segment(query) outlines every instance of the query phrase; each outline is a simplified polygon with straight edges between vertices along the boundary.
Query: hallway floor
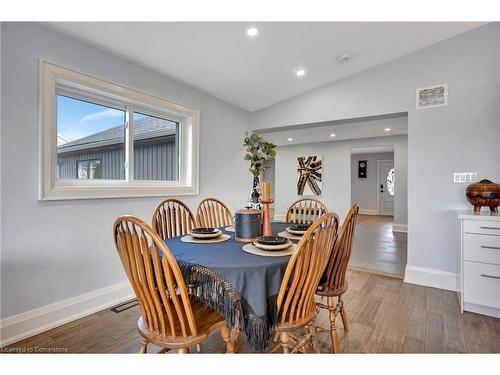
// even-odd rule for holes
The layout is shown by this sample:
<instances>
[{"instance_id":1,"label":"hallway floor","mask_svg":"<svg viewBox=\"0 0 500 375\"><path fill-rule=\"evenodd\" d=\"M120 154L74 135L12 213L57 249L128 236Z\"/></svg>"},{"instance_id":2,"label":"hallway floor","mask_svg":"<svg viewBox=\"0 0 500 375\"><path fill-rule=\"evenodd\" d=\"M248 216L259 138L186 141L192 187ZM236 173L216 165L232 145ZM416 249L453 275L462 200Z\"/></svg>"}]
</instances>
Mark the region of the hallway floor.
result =
<instances>
[{"instance_id":1,"label":"hallway floor","mask_svg":"<svg viewBox=\"0 0 500 375\"><path fill-rule=\"evenodd\" d=\"M354 244L349 265L351 268L393 274L403 277L407 261L407 233L392 232L393 217L386 216L358 215Z\"/></svg>"}]
</instances>

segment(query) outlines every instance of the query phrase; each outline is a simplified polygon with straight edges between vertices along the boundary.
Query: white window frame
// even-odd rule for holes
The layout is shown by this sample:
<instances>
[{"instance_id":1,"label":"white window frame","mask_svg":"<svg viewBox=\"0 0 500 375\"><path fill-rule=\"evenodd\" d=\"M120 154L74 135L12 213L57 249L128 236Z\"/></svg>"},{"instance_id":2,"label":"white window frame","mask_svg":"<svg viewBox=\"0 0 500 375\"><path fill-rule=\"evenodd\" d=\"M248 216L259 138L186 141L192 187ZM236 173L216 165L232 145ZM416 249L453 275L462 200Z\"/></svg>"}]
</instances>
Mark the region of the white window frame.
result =
<instances>
[{"instance_id":1,"label":"white window frame","mask_svg":"<svg viewBox=\"0 0 500 375\"><path fill-rule=\"evenodd\" d=\"M51 63L45 60L40 60L40 93L39 97L40 139L40 180L39 199L44 200L56 200L106 198L199 195L199 130L200 114L199 110L148 94L108 81ZM125 131L125 180L106 180L102 179L76 180L57 179L57 96L59 92L71 93L71 97L88 99L99 104L130 108L134 111L179 122L179 174L178 181L133 180L133 159L133 145L132 120L126 116Z\"/></svg>"}]
</instances>

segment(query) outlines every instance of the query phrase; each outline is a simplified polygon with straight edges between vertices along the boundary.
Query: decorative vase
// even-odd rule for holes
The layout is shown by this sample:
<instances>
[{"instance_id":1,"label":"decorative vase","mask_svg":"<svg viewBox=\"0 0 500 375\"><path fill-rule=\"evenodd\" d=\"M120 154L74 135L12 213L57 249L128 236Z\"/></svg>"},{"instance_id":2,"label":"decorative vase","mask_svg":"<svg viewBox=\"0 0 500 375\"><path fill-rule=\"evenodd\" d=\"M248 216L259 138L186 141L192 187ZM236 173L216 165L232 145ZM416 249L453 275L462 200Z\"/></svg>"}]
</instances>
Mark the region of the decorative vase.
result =
<instances>
[{"instance_id":1,"label":"decorative vase","mask_svg":"<svg viewBox=\"0 0 500 375\"><path fill-rule=\"evenodd\" d=\"M479 182L469 185L466 190L466 196L469 203L473 205L475 213L479 213L482 206L490 207L490 212L497 213L497 207L500 206L500 184L494 183L486 179L484 179Z\"/></svg>"},{"instance_id":2,"label":"decorative vase","mask_svg":"<svg viewBox=\"0 0 500 375\"><path fill-rule=\"evenodd\" d=\"M262 209L262 205L260 202L261 192L260 181L259 177L254 176L252 189L249 196L246 207L249 208L261 210Z\"/></svg>"},{"instance_id":3,"label":"decorative vase","mask_svg":"<svg viewBox=\"0 0 500 375\"><path fill-rule=\"evenodd\" d=\"M235 240L241 242L253 242L255 238L261 235L261 231L262 215L260 211L255 209L240 209L235 212L234 226L235 228Z\"/></svg>"}]
</instances>

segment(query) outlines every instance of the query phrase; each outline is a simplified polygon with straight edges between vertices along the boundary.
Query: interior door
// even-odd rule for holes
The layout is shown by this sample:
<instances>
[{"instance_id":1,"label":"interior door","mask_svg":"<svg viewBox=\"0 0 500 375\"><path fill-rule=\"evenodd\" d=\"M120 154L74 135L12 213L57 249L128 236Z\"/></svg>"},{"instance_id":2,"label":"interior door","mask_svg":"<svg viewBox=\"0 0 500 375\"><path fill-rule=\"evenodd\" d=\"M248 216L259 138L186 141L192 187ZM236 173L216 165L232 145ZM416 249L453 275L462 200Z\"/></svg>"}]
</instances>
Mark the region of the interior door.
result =
<instances>
[{"instance_id":1,"label":"interior door","mask_svg":"<svg viewBox=\"0 0 500 375\"><path fill-rule=\"evenodd\" d=\"M378 207L379 215L387 215L394 216L394 187L395 179L394 164L394 160L378 160L378 194L379 202Z\"/></svg>"}]
</instances>

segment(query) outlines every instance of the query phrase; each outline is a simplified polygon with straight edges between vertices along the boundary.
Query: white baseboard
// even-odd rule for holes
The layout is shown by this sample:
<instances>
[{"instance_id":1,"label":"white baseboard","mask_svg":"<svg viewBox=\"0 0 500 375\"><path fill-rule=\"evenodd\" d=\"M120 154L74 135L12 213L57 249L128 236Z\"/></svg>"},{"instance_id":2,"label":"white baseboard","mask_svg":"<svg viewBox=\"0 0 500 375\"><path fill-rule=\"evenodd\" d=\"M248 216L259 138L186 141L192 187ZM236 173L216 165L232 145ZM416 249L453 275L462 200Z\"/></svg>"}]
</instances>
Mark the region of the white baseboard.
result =
<instances>
[{"instance_id":1,"label":"white baseboard","mask_svg":"<svg viewBox=\"0 0 500 375\"><path fill-rule=\"evenodd\" d=\"M135 296L131 287L128 281L126 281L103 288L68 299L5 318L0 321L0 347L2 347L35 335L61 325L134 298Z\"/></svg>"},{"instance_id":2,"label":"white baseboard","mask_svg":"<svg viewBox=\"0 0 500 375\"><path fill-rule=\"evenodd\" d=\"M408 232L406 224L393 224L393 228L392 231L395 232L399 232L406 233Z\"/></svg>"},{"instance_id":3,"label":"white baseboard","mask_svg":"<svg viewBox=\"0 0 500 375\"><path fill-rule=\"evenodd\" d=\"M457 274L455 273L438 270L407 265L406 267L405 274L404 282L419 285L438 288L453 291L457 291Z\"/></svg>"},{"instance_id":4,"label":"white baseboard","mask_svg":"<svg viewBox=\"0 0 500 375\"><path fill-rule=\"evenodd\" d=\"M378 210L368 209L361 209L360 207L359 212L359 214L366 215L379 215Z\"/></svg>"},{"instance_id":5,"label":"white baseboard","mask_svg":"<svg viewBox=\"0 0 500 375\"><path fill-rule=\"evenodd\" d=\"M467 311L490 316L497 318L500 318L500 309L491 307L474 304L470 303L464 302L464 311Z\"/></svg>"}]
</instances>

